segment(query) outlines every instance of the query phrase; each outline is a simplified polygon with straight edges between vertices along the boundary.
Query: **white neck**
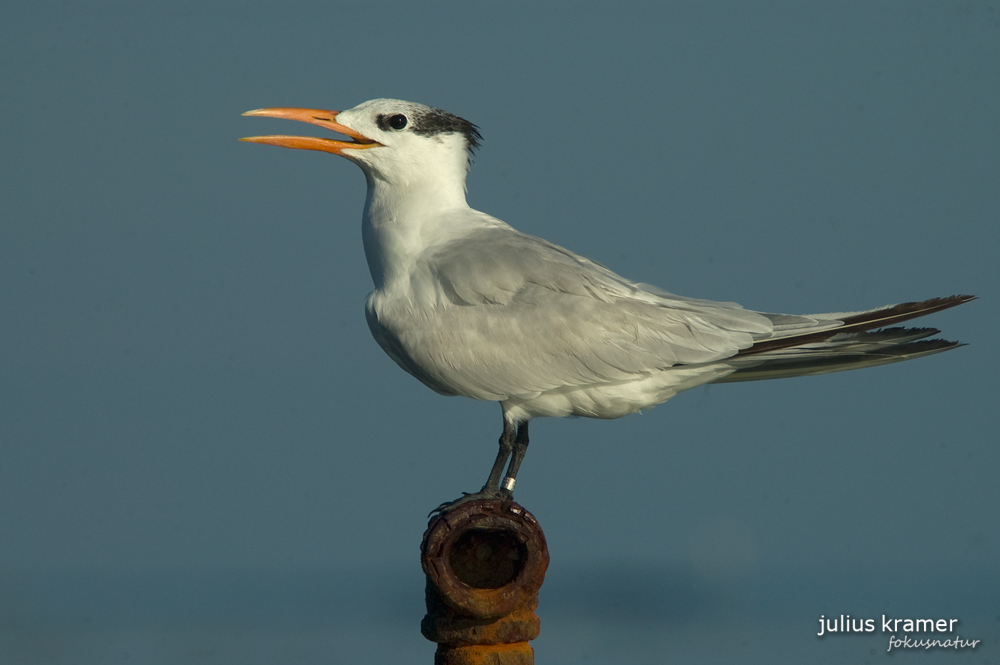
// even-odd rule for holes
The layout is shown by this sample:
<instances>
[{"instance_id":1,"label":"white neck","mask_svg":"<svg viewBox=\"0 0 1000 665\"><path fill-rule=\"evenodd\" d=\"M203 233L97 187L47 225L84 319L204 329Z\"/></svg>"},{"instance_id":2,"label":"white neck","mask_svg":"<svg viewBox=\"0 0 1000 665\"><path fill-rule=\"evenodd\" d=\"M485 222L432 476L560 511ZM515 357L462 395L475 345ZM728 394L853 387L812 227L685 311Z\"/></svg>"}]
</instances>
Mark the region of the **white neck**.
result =
<instances>
[{"instance_id":1,"label":"white neck","mask_svg":"<svg viewBox=\"0 0 1000 665\"><path fill-rule=\"evenodd\" d=\"M417 257L430 246L454 236L465 224L470 215L451 214L469 210L465 194L465 169L447 178L433 175L403 183L387 181L365 171L368 186L363 219L363 241L370 271L376 289L383 289L408 275Z\"/></svg>"}]
</instances>

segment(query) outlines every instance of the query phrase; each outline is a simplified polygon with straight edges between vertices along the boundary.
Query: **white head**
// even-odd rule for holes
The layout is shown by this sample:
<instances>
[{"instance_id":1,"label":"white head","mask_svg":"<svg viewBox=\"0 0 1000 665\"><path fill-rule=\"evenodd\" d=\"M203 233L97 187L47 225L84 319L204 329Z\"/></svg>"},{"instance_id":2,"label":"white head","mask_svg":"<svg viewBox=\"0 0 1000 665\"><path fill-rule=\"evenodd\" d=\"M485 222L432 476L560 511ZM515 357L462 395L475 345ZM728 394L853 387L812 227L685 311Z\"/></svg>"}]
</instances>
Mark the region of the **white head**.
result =
<instances>
[{"instance_id":1,"label":"white head","mask_svg":"<svg viewBox=\"0 0 1000 665\"><path fill-rule=\"evenodd\" d=\"M394 188L409 188L434 183L439 186L447 183L464 188L464 181L469 165L469 155L478 145L481 137L475 125L459 117L441 110L415 103L391 99L375 99L343 112L308 109L280 108L260 109L243 114L298 120L321 126L350 137L353 141L340 141L324 138L293 136L268 136L252 137L241 140L285 147L318 150L340 155L358 164L365 172L370 186L377 187L382 183Z\"/></svg>"},{"instance_id":2,"label":"white head","mask_svg":"<svg viewBox=\"0 0 1000 665\"><path fill-rule=\"evenodd\" d=\"M358 164L365 173L368 186L362 229L368 263L377 288L405 275L411 261L425 247L454 231L458 225L480 217L443 214L447 211L466 210L465 185L470 153L478 144L480 136L474 125L452 114L423 105L393 99L376 99L344 112L291 108L273 108L251 111L244 114L298 120L321 126L347 136L350 140L297 136L259 136L241 140L293 148L316 150L340 155Z\"/></svg>"}]
</instances>

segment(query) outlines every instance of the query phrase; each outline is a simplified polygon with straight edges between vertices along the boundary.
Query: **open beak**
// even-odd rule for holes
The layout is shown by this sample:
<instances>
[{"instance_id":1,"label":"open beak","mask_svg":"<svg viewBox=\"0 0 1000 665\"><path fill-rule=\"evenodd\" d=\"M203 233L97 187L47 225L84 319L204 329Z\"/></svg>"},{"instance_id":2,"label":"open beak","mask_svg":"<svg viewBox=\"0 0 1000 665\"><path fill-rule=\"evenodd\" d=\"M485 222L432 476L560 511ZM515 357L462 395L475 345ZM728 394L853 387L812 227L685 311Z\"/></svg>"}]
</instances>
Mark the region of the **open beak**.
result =
<instances>
[{"instance_id":1,"label":"open beak","mask_svg":"<svg viewBox=\"0 0 1000 665\"><path fill-rule=\"evenodd\" d=\"M349 137L351 141L345 141L315 137L276 135L247 137L239 140L290 148L316 150L345 156L344 150L357 150L380 146L383 145L366 137L354 130L336 122L337 111L294 108L267 108L244 112L243 116L257 116L290 119L317 125Z\"/></svg>"}]
</instances>

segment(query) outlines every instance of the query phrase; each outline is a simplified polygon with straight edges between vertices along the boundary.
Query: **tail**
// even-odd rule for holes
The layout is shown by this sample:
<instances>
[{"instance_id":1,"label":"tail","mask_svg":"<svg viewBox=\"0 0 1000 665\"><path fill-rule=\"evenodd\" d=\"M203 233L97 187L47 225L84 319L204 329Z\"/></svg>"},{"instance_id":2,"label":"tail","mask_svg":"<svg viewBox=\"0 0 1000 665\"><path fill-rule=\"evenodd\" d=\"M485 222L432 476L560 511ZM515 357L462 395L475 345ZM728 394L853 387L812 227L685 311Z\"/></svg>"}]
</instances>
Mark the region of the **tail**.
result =
<instances>
[{"instance_id":1,"label":"tail","mask_svg":"<svg viewBox=\"0 0 1000 665\"><path fill-rule=\"evenodd\" d=\"M888 306L861 312L810 315L806 318L815 321L815 325L807 327L799 325L790 326L787 334L768 337L741 351L730 360L736 371L716 381L720 383L813 375L887 364L934 354L964 345L958 342L926 338L941 332L934 328L883 327L943 310L973 300L975 296L958 295ZM777 321L789 318L782 315L770 315Z\"/></svg>"}]
</instances>

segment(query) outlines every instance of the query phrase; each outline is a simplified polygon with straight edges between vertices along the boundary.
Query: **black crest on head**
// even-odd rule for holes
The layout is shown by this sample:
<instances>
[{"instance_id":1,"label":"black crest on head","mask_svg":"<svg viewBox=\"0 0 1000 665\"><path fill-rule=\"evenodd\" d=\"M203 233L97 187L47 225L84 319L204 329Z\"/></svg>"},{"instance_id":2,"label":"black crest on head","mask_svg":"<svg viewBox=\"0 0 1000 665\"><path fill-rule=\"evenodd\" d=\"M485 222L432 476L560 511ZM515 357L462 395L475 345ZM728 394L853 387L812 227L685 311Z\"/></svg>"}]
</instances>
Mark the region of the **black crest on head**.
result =
<instances>
[{"instance_id":1,"label":"black crest on head","mask_svg":"<svg viewBox=\"0 0 1000 665\"><path fill-rule=\"evenodd\" d=\"M473 151L479 147L482 137L476 125L460 117L442 110L430 108L408 112L409 117L408 128L415 133L425 136L431 136L443 133L453 132L462 134L466 139L468 150ZM377 119L377 123L381 129L386 130L392 126L391 119L396 116L380 115Z\"/></svg>"},{"instance_id":2,"label":"black crest on head","mask_svg":"<svg viewBox=\"0 0 1000 665\"><path fill-rule=\"evenodd\" d=\"M437 109L431 109L418 115L414 119L413 131L422 135L433 135L445 132L458 132L465 136L470 150L477 148L482 138L476 126L472 123L453 114Z\"/></svg>"}]
</instances>

